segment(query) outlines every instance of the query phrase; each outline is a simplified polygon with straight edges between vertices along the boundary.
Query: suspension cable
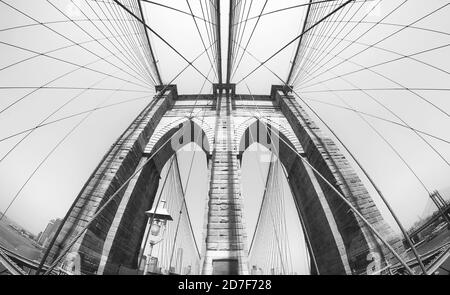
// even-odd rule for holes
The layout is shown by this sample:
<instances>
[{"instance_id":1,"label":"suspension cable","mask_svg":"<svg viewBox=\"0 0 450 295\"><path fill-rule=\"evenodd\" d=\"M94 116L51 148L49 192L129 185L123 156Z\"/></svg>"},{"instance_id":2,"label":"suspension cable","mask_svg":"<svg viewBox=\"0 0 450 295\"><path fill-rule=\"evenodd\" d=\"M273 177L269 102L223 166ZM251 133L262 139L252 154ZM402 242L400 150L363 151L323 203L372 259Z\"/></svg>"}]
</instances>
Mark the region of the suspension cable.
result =
<instances>
[{"instance_id":1,"label":"suspension cable","mask_svg":"<svg viewBox=\"0 0 450 295\"><path fill-rule=\"evenodd\" d=\"M116 3L123 9L126 11L140 22L149 30L162 41L168 46L183 59L191 66L202 76L207 79L211 84L212 82L192 63L194 62L190 61L182 54L168 42L159 34L149 26L145 23L125 6L117 0L112 0Z\"/></svg>"},{"instance_id":2,"label":"suspension cable","mask_svg":"<svg viewBox=\"0 0 450 295\"><path fill-rule=\"evenodd\" d=\"M416 251L414 246L410 240L409 237L404 229L403 225L402 225L381 191L360 163L353 154L346 146L329 126L317 113L314 109L313 109L288 85L277 75L273 71L269 69L284 85L293 91L300 100L311 110L342 145L365 175L377 192L394 218L405 237L408 242L409 239L410 246L413 251L420 266L423 272L424 267L419 255ZM398 152L375 128L374 130L389 146L393 150L406 166L413 174L421 184L428 194L430 193L428 189L421 180L404 159ZM245 83L250 93L247 83ZM264 67L268 68L265 64ZM370 123L366 122L370 125L371 127Z\"/></svg>"},{"instance_id":3,"label":"suspension cable","mask_svg":"<svg viewBox=\"0 0 450 295\"><path fill-rule=\"evenodd\" d=\"M251 71L240 80L235 84L237 85L239 84L247 78L257 70L263 65L267 63L270 60L281 52L298 39L304 34L305 34L318 25L323 21L335 13L340 10L351 2L356 1L354 0L348 0L321 19L311 26L301 34L297 36L286 44L281 48L278 50L268 58L263 61L262 64L258 65L256 68Z\"/></svg>"},{"instance_id":4,"label":"suspension cable","mask_svg":"<svg viewBox=\"0 0 450 295\"><path fill-rule=\"evenodd\" d=\"M313 165L309 163L309 161L284 140L284 139L277 134L278 139L283 141L287 146L289 148L300 158L302 162L309 166L315 173L317 175L342 199L350 208L369 228L382 242L392 253L399 261L405 268L410 274L415 274L414 273L407 264L392 247L380 234L364 216L343 196L341 192L334 187ZM266 128L267 132L269 130L266 123L262 122ZM271 137L272 132L269 136ZM252 95L250 91L248 92Z\"/></svg>"}]
</instances>

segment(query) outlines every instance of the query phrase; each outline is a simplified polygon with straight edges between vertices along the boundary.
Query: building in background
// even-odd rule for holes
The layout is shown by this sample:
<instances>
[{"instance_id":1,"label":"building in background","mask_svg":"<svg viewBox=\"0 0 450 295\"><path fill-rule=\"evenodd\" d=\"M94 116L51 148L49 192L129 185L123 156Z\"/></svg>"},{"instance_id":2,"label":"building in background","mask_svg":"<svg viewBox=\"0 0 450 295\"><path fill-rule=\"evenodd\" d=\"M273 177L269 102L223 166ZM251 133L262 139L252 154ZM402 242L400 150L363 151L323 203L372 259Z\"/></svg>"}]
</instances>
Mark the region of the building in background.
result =
<instances>
[{"instance_id":1,"label":"building in background","mask_svg":"<svg viewBox=\"0 0 450 295\"><path fill-rule=\"evenodd\" d=\"M48 224L45 229L40 236L38 240L38 243L45 248L49 245L50 242L58 228L61 223L61 219L57 218L59 219L52 219Z\"/></svg>"},{"instance_id":2,"label":"building in background","mask_svg":"<svg viewBox=\"0 0 450 295\"><path fill-rule=\"evenodd\" d=\"M38 232L40 233L36 236L35 241L38 242L43 232L41 231L42 232Z\"/></svg>"}]
</instances>

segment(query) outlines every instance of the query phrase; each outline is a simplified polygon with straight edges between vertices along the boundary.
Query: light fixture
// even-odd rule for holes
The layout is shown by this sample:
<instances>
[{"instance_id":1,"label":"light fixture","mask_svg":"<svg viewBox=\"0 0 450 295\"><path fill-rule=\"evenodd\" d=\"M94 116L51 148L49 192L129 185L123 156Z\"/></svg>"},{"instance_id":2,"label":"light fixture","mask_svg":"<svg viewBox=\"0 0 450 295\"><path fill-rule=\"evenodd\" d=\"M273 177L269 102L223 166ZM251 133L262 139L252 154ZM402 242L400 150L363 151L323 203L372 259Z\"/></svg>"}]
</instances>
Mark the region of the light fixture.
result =
<instances>
[{"instance_id":1,"label":"light fixture","mask_svg":"<svg viewBox=\"0 0 450 295\"><path fill-rule=\"evenodd\" d=\"M148 271L150 265L152 252L154 245L155 245L163 240L163 238L167 223L167 221L171 221L174 219L170 215L165 207L166 202L165 200L161 200L158 205L151 209L145 212L149 219L150 226L149 233L149 246L150 244L149 250L146 261L143 274L146 275Z\"/></svg>"}]
</instances>

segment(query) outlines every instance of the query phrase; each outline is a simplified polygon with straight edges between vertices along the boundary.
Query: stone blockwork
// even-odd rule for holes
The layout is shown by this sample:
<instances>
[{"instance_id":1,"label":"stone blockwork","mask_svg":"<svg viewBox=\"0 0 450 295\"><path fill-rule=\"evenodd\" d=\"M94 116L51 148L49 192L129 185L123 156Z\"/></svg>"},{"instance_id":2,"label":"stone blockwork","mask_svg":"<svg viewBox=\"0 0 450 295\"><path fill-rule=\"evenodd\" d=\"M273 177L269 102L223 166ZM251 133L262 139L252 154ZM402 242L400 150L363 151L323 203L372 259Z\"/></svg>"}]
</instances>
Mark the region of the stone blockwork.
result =
<instances>
[{"instance_id":1,"label":"stone blockwork","mask_svg":"<svg viewBox=\"0 0 450 295\"><path fill-rule=\"evenodd\" d=\"M203 148L208 157L209 192L206 207L202 256L202 274L217 274L219 264L222 271L232 264L238 274L248 274L248 253L242 203L240 176L240 162L243 152L255 141L266 146L278 155L287 172L289 185L311 242L310 254L315 258L318 268L313 271L323 274L348 274L364 272L371 262L369 254L378 253L382 263L392 257L365 225L313 170L302 162L298 155L302 155L362 213L385 238L392 239L393 233L383 219L360 179L333 141L323 133L293 97L275 89L270 95L251 96L229 94L218 91L213 95L177 95L177 90L173 88L164 95L154 99L119 138L107 153L82 189L69 213L63 228L51 253L52 259L58 255L118 188L140 168L130 181L73 246L70 252L78 252L81 259L81 272L87 274L116 274L121 266L136 268L146 222L145 211L151 208L158 187L160 170L177 149L190 142L195 142ZM178 147L162 144L183 127L179 124L187 121L195 123L187 127L191 134L177 139ZM261 123L270 127L267 135L252 126ZM282 140L275 145L274 138L267 140L276 132Z\"/></svg>"},{"instance_id":2,"label":"stone blockwork","mask_svg":"<svg viewBox=\"0 0 450 295\"><path fill-rule=\"evenodd\" d=\"M216 112L216 121L215 130L214 147L209 165L209 175L210 179L209 198L207 210L205 244L202 273L205 274L223 274L214 267L216 261L225 260L233 260L237 266L237 274L248 274L246 238L244 227L242 205L242 198L240 190L240 166L237 157L236 145L234 141L234 126L231 102L233 98L232 95L224 94L218 94L218 100Z\"/></svg>"},{"instance_id":3,"label":"stone blockwork","mask_svg":"<svg viewBox=\"0 0 450 295\"><path fill-rule=\"evenodd\" d=\"M285 94L277 90L274 94L274 101L279 105L281 111L287 119L292 127L304 150L304 155L308 161L316 169L344 195L347 199L374 227L384 238L392 243L397 250L401 250L401 245L392 230L384 220L364 185L348 161L329 137L325 135L298 103L293 96ZM349 206L345 204L327 183L317 176L318 182L333 216L342 239L343 244L339 243L338 247L345 251L352 273L358 273L365 272L371 258L375 256L380 257L382 265L394 257L370 230L363 221L350 210ZM296 176L299 170L295 165L289 171L289 178L301 178ZM311 197L310 193L303 191L303 195L308 196L304 199Z\"/></svg>"},{"instance_id":4,"label":"stone blockwork","mask_svg":"<svg viewBox=\"0 0 450 295\"><path fill-rule=\"evenodd\" d=\"M59 236L50 254L50 259L55 259L59 254L87 224L95 213L108 199L135 171L142 157L146 145L162 117L173 103L172 91L168 91L165 95L155 97L152 101L138 116L114 144L101 161L77 197ZM70 250L79 254L81 259L81 272L87 274L93 274L97 273L103 251L105 241L126 189L122 189L118 195L95 221L91 223L87 229ZM130 206L144 205L139 216L124 215L136 220L133 226L137 227L129 241L117 239L115 245L117 249L127 247L123 244L131 243L128 253L118 253L117 264L132 265L136 258L135 250L140 248L139 242L145 228L145 222L142 211L149 210L153 197L152 191L156 191L154 186L147 185L140 189L145 201L129 202ZM154 166L150 161L142 172L150 181L156 173L159 177L159 171L155 171ZM124 221L122 227L126 226Z\"/></svg>"}]
</instances>

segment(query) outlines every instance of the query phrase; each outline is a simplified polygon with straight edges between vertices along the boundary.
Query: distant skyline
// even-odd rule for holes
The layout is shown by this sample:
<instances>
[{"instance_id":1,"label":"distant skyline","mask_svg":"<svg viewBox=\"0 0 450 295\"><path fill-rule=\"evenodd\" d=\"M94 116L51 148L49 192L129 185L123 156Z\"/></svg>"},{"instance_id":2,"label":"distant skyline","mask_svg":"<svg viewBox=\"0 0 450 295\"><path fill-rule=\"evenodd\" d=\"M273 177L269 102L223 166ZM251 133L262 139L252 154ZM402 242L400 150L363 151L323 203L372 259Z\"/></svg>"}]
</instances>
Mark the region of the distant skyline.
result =
<instances>
[{"instance_id":1,"label":"distant skyline","mask_svg":"<svg viewBox=\"0 0 450 295\"><path fill-rule=\"evenodd\" d=\"M422 215L417 215L417 219L413 223L421 220L430 216L439 210L430 199L427 205L428 207L424 207L424 209L430 209L425 212L425 210ZM255 215L255 211L251 211L246 209L245 211L249 211L251 212L245 212L245 214L250 216L251 221L247 229L254 229L256 221ZM44 230L46 225L41 230L35 231L29 229L25 226L14 220L15 219L10 217L6 213L5 217L9 220L20 225L24 229L36 235ZM445 189L438 190L442 195L446 201L450 202L450 186ZM185 162L186 158L192 158L192 155L182 155L183 153L190 154L190 152L186 152L181 151L179 155ZM54 219L60 219L62 220L64 216L56 216L49 219L47 223ZM249 178L252 173L246 169L245 172L245 178ZM201 236L201 231L196 230L196 235L197 241ZM200 220L194 216L190 219L195 219L197 224ZM185 180L185 171L182 171L183 175L182 176L183 180ZM0 215L4 215L2 211L0 211ZM261 193L258 201L260 202ZM244 201L248 202L246 199ZM413 224L409 225L412 226Z\"/></svg>"},{"instance_id":2,"label":"distant skyline","mask_svg":"<svg viewBox=\"0 0 450 295\"><path fill-rule=\"evenodd\" d=\"M7 215L9 214L6 214L2 220L3 221L9 221L14 223L19 226L23 229L31 233L36 236L39 236L37 235L45 230L45 227L40 230L36 232L28 229L27 226L25 226L16 221L12 218ZM52 220L59 219L63 220L62 219L61 217L55 217L50 219L49 219L47 223L47 224ZM3 214L2 210L1 212L0 210L0 216L4 215Z\"/></svg>"}]
</instances>

